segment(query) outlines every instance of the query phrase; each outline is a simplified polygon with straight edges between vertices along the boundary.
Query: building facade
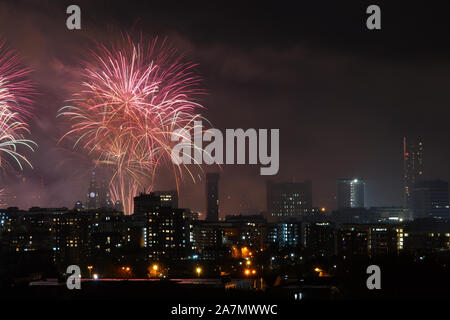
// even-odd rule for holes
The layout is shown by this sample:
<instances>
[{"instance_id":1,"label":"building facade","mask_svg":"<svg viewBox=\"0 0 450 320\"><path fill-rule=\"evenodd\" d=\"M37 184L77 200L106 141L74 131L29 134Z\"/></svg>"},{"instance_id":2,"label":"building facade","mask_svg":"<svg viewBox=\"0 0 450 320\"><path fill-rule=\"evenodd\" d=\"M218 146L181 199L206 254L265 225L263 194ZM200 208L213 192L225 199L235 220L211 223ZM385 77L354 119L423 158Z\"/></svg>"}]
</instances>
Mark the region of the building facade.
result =
<instances>
[{"instance_id":1,"label":"building facade","mask_svg":"<svg viewBox=\"0 0 450 320\"><path fill-rule=\"evenodd\" d=\"M365 203L364 204L365 196L365 183L363 180L355 178L356 179L337 179L337 203L338 209L349 208L363 208Z\"/></svg>"},{"instance_id":2,"label":"building facade","mask_svg":"<svg viewBox=\"0 0 450 320\"><path fill-rule=\"evenodd\" d=\"M450 218L449 212L449 195L448 182L440 180L432 180L428 181L422 181L416 182L413 195L414 201L413 211L414 213L414 218L436 217L437 218L446 219Z\"/></svg>"},{"instance_id":3,"label":"building facade","mask_svg":"<svg viewBox=\"0 0 450 320\"><path fill-rule=\"evenodd\" d=\"M405 136L403 139L403 207L411 210L412 212L413 206L413 194L415 183L420 180L424 173L424 164L423 159L424 147L422 139L408 139Z\"/></svg>"},{"instance_id":4,"label":"building facade","mask_svg":"<svg viewBox=\"0 0 450 320\"><path fill-rule=\"evenodd\" d=\"M270 181L267 182L267 221L272 222L280 222L295 219L301 219L306 215L312 212L312 182L308 180L301 183L278 183Z\"/></svg>"}]
</instances>

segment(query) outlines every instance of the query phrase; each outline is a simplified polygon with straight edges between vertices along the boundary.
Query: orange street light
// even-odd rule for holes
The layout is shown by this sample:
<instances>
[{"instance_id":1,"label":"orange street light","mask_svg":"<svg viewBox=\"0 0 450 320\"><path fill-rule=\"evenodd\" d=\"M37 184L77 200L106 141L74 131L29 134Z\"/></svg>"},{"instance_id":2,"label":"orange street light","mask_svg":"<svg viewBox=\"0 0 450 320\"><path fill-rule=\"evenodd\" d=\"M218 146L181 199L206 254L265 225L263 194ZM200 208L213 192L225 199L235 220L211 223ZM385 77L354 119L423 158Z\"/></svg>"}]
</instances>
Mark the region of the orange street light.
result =
<instances>
[{"instance_id":1,"label":"orange street light","mask_svg":"<svg viewBox=\"0 0 450 320\"><path fill-rule=\"evenodd\" d=\"M89 271L89 277L92 277L92 271L93 267L94 266L90 265L87 267Z\"/></svg>"}]
</instances>

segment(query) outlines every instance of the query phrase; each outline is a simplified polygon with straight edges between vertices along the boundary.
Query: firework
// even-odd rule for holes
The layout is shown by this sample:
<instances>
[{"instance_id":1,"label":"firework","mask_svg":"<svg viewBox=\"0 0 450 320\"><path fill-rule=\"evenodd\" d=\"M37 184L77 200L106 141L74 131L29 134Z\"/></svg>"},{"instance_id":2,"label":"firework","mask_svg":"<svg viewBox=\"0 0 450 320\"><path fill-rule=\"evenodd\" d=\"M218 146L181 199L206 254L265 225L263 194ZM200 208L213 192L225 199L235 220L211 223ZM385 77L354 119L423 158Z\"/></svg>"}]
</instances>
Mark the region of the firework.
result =
<instances>
[{"instance_id":1,"label":"firework","mask_svg":"<svg viewBox=\"0 0 450 320\"><path fill-rule=\"evenodd\" d=\"M12 162L18 165L21 170L23 169L22 163L25 163L32 167L27 158L18 151L19 146L23 146L32 151L36 144L32 141L24 138L25 134L29 133L28 126L25 120L31 116L31 102L30 97L33 92L33 88L27 76L30 72L30 70L21 66L20 60L17 54L6 47L4 42L0 41L0 167L4 170L13 164L7 159L12 159Z\"/></svg>"},{"instance_id":2,"label":"firework","mask_svg":"<svg viewBox=\"0 0 450 320\"><path fill-rule=\"evenodd\" d=\"M75 139L74 147L79 146L88 151L97 165L112 169L111 192L114 201L121 200L126 214L133 213L133 198L139 190L151 191L154 178L160 167L164 165L171 167L178 189L185 168L193 176L189 169L174 165L171 160L171 150L173 143L170 138L173 131L179 129L185 129L189 131L200 116L196 111L202 106L196 102L196 97L203 92L199 88L199 79L194 73L195 65L182 62L183 56L164 41L159 42L157 38L145 45L142 40L135 42L128 36L124 36L119 42L109 46L100 43L92 50L87 62L83 62L83 77L79 90L70 101L73 105L61 108L58 115L68 118L71 123L71 127L62 138L70 136Z\"/></svg>"},{"instance_id":3,"label":"firework","mask_svg":"<svg viewBox=\"0 0 450 320\"><path fill-rule=\"evenodd\" d=\"M19 56L13 51L7 48L4 42L0 40L0 106L7 108L14 114L14 117L23 121L31 117L31 97L34 92L31 82L27 77L31 70L22 66Z\"/></svg>"},{"instance_id":4,"label":"firework","mask_svg":"<svg viewBox=\"0 0 450 320\"><path fill-rule=\"evenodd\" d=\"M24 138L24 134L29 132L26 124L19 120L19 116L15 113L11 112L9 108L4 106L0 106L0 167L4 168L9 166L10 162L3 160L5 154L15 161L12 161L19 166L21 170L23 169L22 162L24 162L32 168L31 164L25 156L18 152L18 148L20 145L34 151L33 146L37 144L32 141Z\"/></svg>"}]
</instances>

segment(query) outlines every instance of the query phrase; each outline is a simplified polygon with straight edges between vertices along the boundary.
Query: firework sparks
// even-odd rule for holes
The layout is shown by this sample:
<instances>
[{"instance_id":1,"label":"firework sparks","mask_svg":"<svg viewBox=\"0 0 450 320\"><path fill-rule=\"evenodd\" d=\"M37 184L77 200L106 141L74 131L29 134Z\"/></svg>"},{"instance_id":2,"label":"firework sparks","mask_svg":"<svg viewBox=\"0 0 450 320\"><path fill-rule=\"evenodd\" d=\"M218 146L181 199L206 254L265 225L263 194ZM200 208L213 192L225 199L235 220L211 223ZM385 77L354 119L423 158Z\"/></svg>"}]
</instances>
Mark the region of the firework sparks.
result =
<instances>
[{"instance_id":1,"label":"firework sparks","mask_svg":"<svg viewBox=\"0 0 450 320\"><path fill-rule=\"evenodd\" d=\"M34 151L33 147L36 145L33 141L23 138L25 134L29 133L28 126L25 120L31 116L31 102L30 97L33 92L33 88L27 76L30 72L30 70L21 66L19 58L15 52L8 49L3 42L0 41L0 167L4 169L12 166L12 163L6 160L12 159L14 163L18 165L21 170L23 169L22 163L26 163L32 168L31 164L25 156L18 151L19 146L23 146L27 149Z\"/></svg>"},{"instance_id":2,"label":"firework sparks","mask_svg":"<svg viewBox=\"0 0 450 320\"><path fill-rule=\"evenodd\" d=\"M133 198L139 190L151 191L155 175L162 164L171 167L178 188L183 176L184 168L193 177L188 168L174 165L171 160L171 151L173 144L170 139L173 131L179 129L190 130L201 117L196 111L202 106L196 102L196 97L203 92L198 87L199 79L194 73L195 65L181 62L183 57L179 54L164 41L160 43L156 38L147 45L141 41L134 43L128 35L118 43L109 47L101 44L91 51L90 62L84 63L83 78L81 89L72 100L73 105L62 107L57 115L67 117L71 123L71 128L62 138L72 136L75 140L74 147L78 145L87 150L92 156L96 164L112 169L111 192L114 201L121 200L126 214L133 213Z\"/></svg>"},{"instance_id":3,"label":"firework sparks","mask_svg":"<svg viewBox=\"0 0 450 320\"><path fill-rule=\"evenodd\" d=\"M17 113L13 113L6 107L0 105L0 167L7 167L10 163L6 161L3 161L3 155L7 155L14 160L14 162L23 170L22 161L32 167L31 163L29 161L25 156L18 152L18 146L22 145L34 152L33 146L36 145L33 141L24 138L24 133L29 133L26 123L19 121Z\"/></svg>"},{"instance_id":4,"label":"firework sparks","mask_svg":"<svg viewBox=\"0 0 450 320\"><path fill-rule=\"evenodd\" d=\"M31 82L27 77L31 70L22 66L18 55L13 51L7 48L4 42L0 40L0 106L7 108L14 113L14 116L22 122L31 116L31 96L34 92Z\"/></svg>"}]
</instances>

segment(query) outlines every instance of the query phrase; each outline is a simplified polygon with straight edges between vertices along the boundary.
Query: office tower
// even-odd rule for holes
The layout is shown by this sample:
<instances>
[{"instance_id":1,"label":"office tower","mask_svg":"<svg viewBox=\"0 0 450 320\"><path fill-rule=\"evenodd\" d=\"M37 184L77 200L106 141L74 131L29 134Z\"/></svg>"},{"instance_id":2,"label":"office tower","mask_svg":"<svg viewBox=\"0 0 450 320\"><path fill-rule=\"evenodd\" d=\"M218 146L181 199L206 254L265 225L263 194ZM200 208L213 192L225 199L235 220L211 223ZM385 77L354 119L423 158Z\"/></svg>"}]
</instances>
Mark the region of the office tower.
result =
<instances>
[{"instance_id":1,"label":"office tower","mask_svg":"<svg viewBox=\"0 0 450 320\"><path fill-rule=\"evenodd\" d=\"M88 210L92 209L96 209L100 207L100 200L98 187L96 179L96 172L92 171L90 180L90 184L87 195L87 208Z\"/></svg>"},{"instance_id":2,"label":"office tower","mask_svg":"<svg viewBox=\"0 0 450 320\"><path fill-rule=\"evenodd\" d=\"M424 149L423 142L420 138L415 140L408 140L405 136L403 139L403 181L404 179L403 188L403 207L412 210L413 204L414 202L412 198L414 186L416 182L420 179L424 172L423 159L423 151Z\"/></svg>"},{"instance_id":3,"label":"office tower","mask_svg":"<svg viewBox=\"0 0 450 320\"><path fill-rule=\"evenodd\" d=\"M302 218L306 214L310 213L312 210L312 181L307 181L300 183L277 183L269 181L267 183L267 220L270 222L276 222Z\"/></svg>"},{"instance_id":4,"label":"office tower","mask_svg":"<svg viewBox=\"0 0 450 320\"><path fill-rule=\"evenodd\" d=\"M219 215L219 193L218 189L219 173L206 173L206 210L207 208L206 219L208 221L218 221Z\"/></svg>"},{"instance_id":5,"label":"office tower","mask_svg":"<svg viewBox=\"0 0 450 320\"><path fill-rule=\"evenodd\" d=\"M349 208L364 208L364 203L365 183L363 180L354 178L356 179L337 179L337 195L338 209Z\"/></svg>"},{"instance_id":6,"label":"office tower","mask_svg":"<svg viewBox=\"0 0 450 320\"><path fill-rule=\"evenodd\" d=\"M173 190L169 190L171 191L154 191L155 195L160 197L161 205L161 206L174 208L178 208L178 195L177 191Z\"/></svg>"},{"instance_id":7,"label":"office tower","mask_svg":"<svg viewBox=\"0 0 450 320\"><path fill-rule=\"evenodd\" d=\"M449 217L449 195L448 182L440 180L432 180L430 181L420 181L415 184L413 196L414 204L413 208L414 218L434 217L448 219Z\"/></svg>"}]
</instances>

